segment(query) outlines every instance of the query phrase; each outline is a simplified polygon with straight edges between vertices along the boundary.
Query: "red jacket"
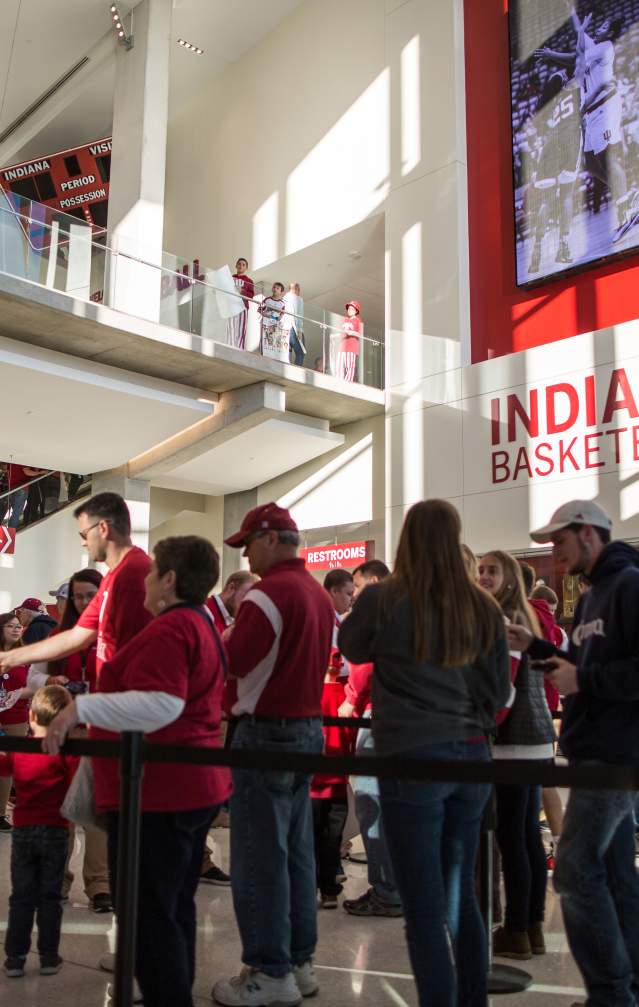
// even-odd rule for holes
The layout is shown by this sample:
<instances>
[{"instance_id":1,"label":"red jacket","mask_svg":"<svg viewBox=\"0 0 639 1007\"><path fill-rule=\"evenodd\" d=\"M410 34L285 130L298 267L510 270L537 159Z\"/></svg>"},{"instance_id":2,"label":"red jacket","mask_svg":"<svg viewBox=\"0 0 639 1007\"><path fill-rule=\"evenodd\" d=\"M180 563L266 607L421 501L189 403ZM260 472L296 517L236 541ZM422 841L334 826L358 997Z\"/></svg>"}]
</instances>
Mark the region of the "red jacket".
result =
<instances>
[{"instance_id":1,"label":"red jacket","mask_svg":"<svg viewBox=\"0 0 639 1007\"><path fill-rule=\"evenodd\" d=\"M357 731L353 728L335 726L323 727L325 741L323 754L331 756L348 756L353 754ZM313 777L311 784L311 797L318 799L341 798L346 798L347 777L334 774L318 774ZM337 716L339 708L345 698L345 689L344 680L324 681L322 697L322 715L327 716Z\"/></svg>"},{"instance_id":2,"label":"red jacket","mask_svg":"<svg viewBox=\"0 0 639 1007\"><path fill-rule=\"evenodd\" d=\"M345 686L345 699L354 706L356 715L360 716L365 711L369 711L372 707L371 690L374 665L370 663L357 665L351 663L348 679Z\"/></svg>"},{"instance_id":3,"label":"red jacket","mask_svg":"<svg viewBox=\"0 0 639 1007\"><path fill-rule=\"evenodd\" d=\"M530 603L537 615L540 623L543 638L559 649L563 641L561 630L556 623L547 601L540 599L531 599ZM559 709L560 701L560 692L544 677L545 692L549 710L553 713Z\"/></svg>"}]
</instances>

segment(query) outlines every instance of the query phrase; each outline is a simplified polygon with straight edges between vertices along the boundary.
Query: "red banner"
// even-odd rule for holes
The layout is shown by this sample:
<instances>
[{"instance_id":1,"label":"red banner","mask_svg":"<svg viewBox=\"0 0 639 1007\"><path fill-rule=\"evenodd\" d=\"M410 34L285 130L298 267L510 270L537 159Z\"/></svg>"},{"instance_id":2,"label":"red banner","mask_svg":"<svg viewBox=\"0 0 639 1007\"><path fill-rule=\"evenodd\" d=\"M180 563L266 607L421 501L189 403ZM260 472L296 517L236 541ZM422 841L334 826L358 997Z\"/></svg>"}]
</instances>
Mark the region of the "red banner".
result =
<instances>
[{"instance_id":1,"label":"red banner","mask_svg":"<svg viewBox=\"0 0 639 1007\"><path fill-rule=\"evenodd\" d=\"M16 533L15 529L0 525L0 554L13 554L15 549L15 539Z\"/></svg>"},{"instance_id":2,"label":"red banner","mask_svg":"<svg viewBox=\"0 0 639 1007\"><path fill-rule=\"evenodd\" d=\"M341 567L353 569L374 556L373 542L360 541L324 546L312 547L300 550L300 556L304 559L309 570L318 570L333 569Z\"/></svg>"}]
</instances>

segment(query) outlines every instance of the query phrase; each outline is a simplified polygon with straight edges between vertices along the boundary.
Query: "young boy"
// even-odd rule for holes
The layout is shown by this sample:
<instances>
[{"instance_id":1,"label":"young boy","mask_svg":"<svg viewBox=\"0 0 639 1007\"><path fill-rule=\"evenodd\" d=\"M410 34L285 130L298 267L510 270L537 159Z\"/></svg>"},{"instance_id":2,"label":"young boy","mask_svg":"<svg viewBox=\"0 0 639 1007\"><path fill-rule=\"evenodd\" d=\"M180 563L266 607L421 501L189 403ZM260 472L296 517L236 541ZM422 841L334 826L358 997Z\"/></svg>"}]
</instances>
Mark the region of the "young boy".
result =
<instances>
[{"instance_id":1,"label":"young boy","mask_svg":"<svg viewBox=\"0 0 639 1007\"><path fill-rule=\"evenodd\" d=\"M347 777L333 774L318 774L312 779L311 792L314 820L315 848L317 871L317 881L320 894L320 907L328 909L337 907L337 896L342 890L342 886L336 879L340 866L340 854L343 831L347 816ZM345 698L345 680L340 677L343 661L339 652L334 649L331 655L329 666L324 682L322 701L323 716L338 716L338 710ZM352 754L356 732L352 728L338 727L324 727L325 746L324 755L347 756Z\"/></svg>"},{"instance_id":2,"label":"young boy","mask_svg":"<svg viewBox=\"0 0 639 1007\"><path fill-rule=\"evenodd\" d=\"M31 945L31 935L35 914L38 926L38 945L41 975L53 975L60 971L63 962L58 953L62 916L62 889L68 843L68 822L60 815L60 808L79 761L74 757L14 752L0 754L0 775L13 777L16 796L13 824L11 858L11 891L5 947L6 957L3 970L9 978L24 976L24 964ZM29 717L32 734L37 738L45 736L48 723L71 701L71 694L62 686L53 685L40 688L33 697Z\"/></svg>"}]
</instances>

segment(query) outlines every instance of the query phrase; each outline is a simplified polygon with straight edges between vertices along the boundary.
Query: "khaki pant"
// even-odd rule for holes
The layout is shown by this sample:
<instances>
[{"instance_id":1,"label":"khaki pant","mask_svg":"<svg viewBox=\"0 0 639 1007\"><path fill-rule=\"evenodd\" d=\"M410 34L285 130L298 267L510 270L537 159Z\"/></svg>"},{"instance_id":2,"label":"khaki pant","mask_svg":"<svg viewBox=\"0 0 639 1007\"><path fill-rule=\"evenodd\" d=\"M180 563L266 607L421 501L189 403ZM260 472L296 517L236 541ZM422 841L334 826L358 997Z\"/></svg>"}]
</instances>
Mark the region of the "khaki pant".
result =
<instances>
[{"instance_id":1,"label":"khaki pant","mask_svg":"<svg viewBox=\"0 0 639 1007\"><path fill-rule=\"evenodd\" d=\"M82 870L85 893L90 900L100 894L110 894L107 860L107 838L106 833L99 829L92 827L84 827L85 839L83 866ZM63 896L67 896L74 879L74 875L69 868L70 860L74 849L75 833L75 826L70 822L69 827L69 842L63 886Z\"/></svg>"},{"instance_id":2,"label":"khaki pant","mask_svg":"<svg viewBox=\"0 0 639 1007\"><path fill-rule=\"evenodd\" d=\"M4 817L6 814L7 803L11 789L12 782L12 778L0 778L0 817ZM28 723L2 725L2 729L5 734L11 737L26 737L28 730Z\"/></svg>"}]
</instances>

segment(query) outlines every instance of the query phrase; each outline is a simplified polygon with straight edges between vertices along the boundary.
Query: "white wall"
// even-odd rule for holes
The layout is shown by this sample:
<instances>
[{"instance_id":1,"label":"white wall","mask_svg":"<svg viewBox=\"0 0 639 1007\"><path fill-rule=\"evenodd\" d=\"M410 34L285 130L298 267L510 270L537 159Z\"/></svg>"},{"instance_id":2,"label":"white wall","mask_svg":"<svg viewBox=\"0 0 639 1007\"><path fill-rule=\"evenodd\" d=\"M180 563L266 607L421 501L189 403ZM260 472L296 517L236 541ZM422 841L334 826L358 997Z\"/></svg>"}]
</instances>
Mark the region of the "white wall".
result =
<instances>
[{"instance_id":1,"label":"white wall","mask_svg":"<svg viewBox=\"0 0 639 1007\"><path fill-rule=\"evenodd\" d=\"M261 42L217 77L173 119L169 129L166 183L165 247L187 258L199 257L201 262L214 267L244 255L255 269L353 225L381 208L388 189L390 82L384 61L384 0L307 0Z\"/></svg>"},{"instance_id":2,"label":"white wall","mask_svg":"<svg viewBox=\"0 0 639 1007\"><path fill-rule=\"evenodd\" d=\"M27 597L37 597L49 604L52 600L47 593L73 574L87 565L87 556L77 532L77 526L71 505L44 521L19 532L16 538L15 554L11 556L0 555L0 611L4 612L18 605Z\"/></svg>"}]
</instances>

